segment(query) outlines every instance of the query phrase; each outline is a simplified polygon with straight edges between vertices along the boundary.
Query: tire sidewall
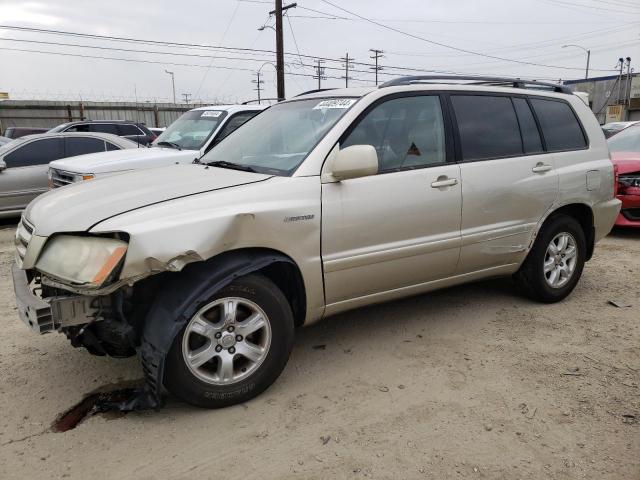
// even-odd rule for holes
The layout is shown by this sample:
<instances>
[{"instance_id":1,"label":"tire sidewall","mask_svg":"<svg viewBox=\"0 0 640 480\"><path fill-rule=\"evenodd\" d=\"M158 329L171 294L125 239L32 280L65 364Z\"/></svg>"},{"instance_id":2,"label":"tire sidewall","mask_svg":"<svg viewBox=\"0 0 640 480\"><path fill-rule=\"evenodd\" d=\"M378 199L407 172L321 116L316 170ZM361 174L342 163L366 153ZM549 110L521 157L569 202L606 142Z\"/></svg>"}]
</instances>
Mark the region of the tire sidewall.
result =
<instances>
[{"instance_id":1,"label":"tire sidewall","mask_svg":"<svg viewBox=\"0 0 640 480\"><path fill-rule=\"evenodd\" d=\"M533 280L540 296L542 301L549 302L553 302L561 300L570 294L578 283L582 273L586 259L586 241L584 232L580 224L574 218L564 215L559 215L550 219L547 225L544 226L537 239L530 259L534 276ZM563 286L559 288L554 288L549 285L546 280L544 270L544 261L546 254L547 248L554 237L561 233L569 233L575 240L577 249L576 266L572 276L568 282Z\"/></svg>"},{"instance_id":2,"label":"tire sidewall","mask_svg":"<svg viewBox=\"0 0 640 480\"><path fill-rule=\"evenodd\" d=\"M212 385L201 380L194 375L185 363L182 351L182 341L188 322L175 337L168 355L164 380L164 384L171 393L189 403L208 408L218 408L240 403L254 397L266 389L277 379L287 362L293 343L294 332L293 317L289 304L280 290L266 277L254 274L237 279L211 296L199 300L196 311L208 303L224 297L241 297L256 303L265 313L271 326L272 338L267 356L259 367L247 377L231 385Z\"/></svg>"}]
</instances>

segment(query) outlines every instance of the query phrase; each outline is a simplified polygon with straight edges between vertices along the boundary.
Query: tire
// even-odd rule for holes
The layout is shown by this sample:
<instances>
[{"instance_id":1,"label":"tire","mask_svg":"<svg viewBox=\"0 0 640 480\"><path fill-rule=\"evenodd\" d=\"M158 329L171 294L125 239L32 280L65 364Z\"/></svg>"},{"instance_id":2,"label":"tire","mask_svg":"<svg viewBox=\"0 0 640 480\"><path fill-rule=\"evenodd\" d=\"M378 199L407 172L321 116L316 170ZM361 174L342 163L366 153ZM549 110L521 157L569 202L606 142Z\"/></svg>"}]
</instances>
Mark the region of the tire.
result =
<instances>
[{"instance_id":1,"label":"tire","mask_svg":"<svg viewBox=\"0 0 640 480\"><path fill-rule=\"evenodd\" d=\"M522 266L514 276L515 281L520 290L528 297L534 300L545 303L554 303L564 299L572 292L580 278L584 267L587 252L585 234L580 224L570 216L560 214L551 217L546 221L538 235L531 250ZM564 254L553 255L549 249L553 240L555 246L562 246L561 239L566 235L568 248L564 250ZM570 247L572 242L575 247L575 260L571 270ZM553 271L545 271L547 261L549 269L557 270L557 276L553 277ZM556 285L552 285L554 278L558 278Z\"/></svg>"},{"instance_id":2,"label":"tire","mask_svg":"<svg viewBox=\"0 0 640 480\"><path fill-rule=\"evenodd\" d=\"M164 385L175 396L192 405L207 408L220 408L244 402L263 392L276 380L286 365L293 345L294 335L294 321L290 306L280 289L264 276L253 274L237 279L209 298L199 300L201 307L175 338L166 360ZM260 316L265 317L265 325L253 332L249 332L258 325ZM227 321L231 318L225 312L234 310L235 303L236 319L232 322ZM213 357L201 365L195 365L213 353ZM191 366L186 361L191 358Z\"/></svg>"}]
</instances>

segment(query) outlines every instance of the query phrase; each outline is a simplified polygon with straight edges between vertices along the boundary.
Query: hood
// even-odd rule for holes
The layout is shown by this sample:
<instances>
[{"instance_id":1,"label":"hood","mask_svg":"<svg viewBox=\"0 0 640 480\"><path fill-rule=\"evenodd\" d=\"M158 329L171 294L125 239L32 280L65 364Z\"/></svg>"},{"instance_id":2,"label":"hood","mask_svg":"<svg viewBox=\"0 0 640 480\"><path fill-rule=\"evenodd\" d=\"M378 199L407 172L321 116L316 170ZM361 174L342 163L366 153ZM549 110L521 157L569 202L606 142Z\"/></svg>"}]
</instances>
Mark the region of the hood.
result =
<instances>
[{"instance_id":1,"label":"hood","mask_svg":"<svg viewBox=\"0 0 640 480\"><path fill-rule=\"evenodd\" d=\"M171 148L153 147L136 148L88 154L57 160L50 163L50 167L70 172L86 174L95 174L108 173L143 168L147 168L170 165L174 163L189 163L200 156L199 150L179 150Z\"/></svg>"},{"instance_id":2,"label":"hood","mask_svg":"<svg viewBox=\"0 0 640 480\"><path fill-rule=\"evenodd\" d=\"M272 177L267 175L193 164L194 165L177 165L161 168L135 171L119 175L81 182L52 190L38 197L30 203L25 211L24 216L35 228L35 235L48 236L57 232L72 232L87 231L91 226L110 217L146 206L177 198L262 181Z\"/></svg>"},{"instance_id":3,"label":"hood","mask_svg":"<svg viewBox=\"0 0 640 480\"><path fill-rule=\"evenodd\" d=\"M632 152L611 152L611 159L613 164L617 166L619 174L624 174L634 172L640 172L640 153Z\"/></svg>"}]
</instances>

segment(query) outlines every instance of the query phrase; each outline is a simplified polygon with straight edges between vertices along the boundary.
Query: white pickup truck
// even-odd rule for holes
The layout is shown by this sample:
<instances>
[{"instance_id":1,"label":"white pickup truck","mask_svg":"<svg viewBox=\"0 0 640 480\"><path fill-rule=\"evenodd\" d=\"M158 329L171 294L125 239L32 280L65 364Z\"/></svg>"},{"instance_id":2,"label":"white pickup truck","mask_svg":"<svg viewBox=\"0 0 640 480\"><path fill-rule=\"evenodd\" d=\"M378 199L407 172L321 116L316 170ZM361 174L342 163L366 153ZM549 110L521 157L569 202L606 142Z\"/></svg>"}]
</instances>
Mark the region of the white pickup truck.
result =
<instances>
[{"instance_id":1,"label":"white pickup truck","mask_svg":"<svg viewBox=\"0 0 640 480\"><path fill-rule=\"evenodd\" d=\"M128 171L177 164L190 163L206 154L217 143L266 107L259 105L222 105L196 108L184 114L167 128L153 143L149 148L142 148L126 151L111 151L58 160L51 162L48 174L50 188L55 188L80 181L87 180Z\"/></svg>"}]
</instances>

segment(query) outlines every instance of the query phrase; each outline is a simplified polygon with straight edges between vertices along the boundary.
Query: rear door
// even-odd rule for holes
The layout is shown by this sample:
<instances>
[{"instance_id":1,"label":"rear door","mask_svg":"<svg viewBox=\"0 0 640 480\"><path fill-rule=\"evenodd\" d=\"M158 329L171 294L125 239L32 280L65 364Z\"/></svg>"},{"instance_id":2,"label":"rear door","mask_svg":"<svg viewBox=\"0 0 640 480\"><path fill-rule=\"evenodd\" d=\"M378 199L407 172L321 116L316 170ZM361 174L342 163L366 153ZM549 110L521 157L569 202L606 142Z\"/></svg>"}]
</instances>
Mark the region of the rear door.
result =
<instances>
[{"instance_id":1,"label":"rear door","mask_svg":"<svg viewBox=\"0 0 640 480\"><path fill-rule=\"evenodd\" d=\"M536 225L554 203L558 193L558 175L552 154L546 153L536 119L525 96L513 96L497 94L470 94L466 93L451 93L450 100L457 130L457 153L461 168L463 204L461 229L462 245L460 261L457 273L469 273L520 262L525 253Z\"/></svg>"},{"instance_id":2,"label":"rear door","mask_svg":"<svg viewBox=\"0 0 640 480\"><path fill-rule=\"evenodd\" d=\"M387 292L390 296L427 282L451 276L455 271L460 249L461 190L459 168L450 154L452 144L441 96L426 92L422 94L384 99L370 108L341 139L340 148L356 145L373 145L378 153L379 173L375 175L322 185L322 253L327 305L340 304Z\"/></svg>"},{"instance_id":3,"label":"rear door","mask_svg":"<svg viewBox=\"0 0 640 480\"><path fill-rule=\"evenodd\" d=\"M47 190L47 174L49 162L65 157L63 137L33 140L8 153L3 159L8 167L0 173L0 212L7 211L21 210L34 198Z\"/></svg>"}]
</instances>

